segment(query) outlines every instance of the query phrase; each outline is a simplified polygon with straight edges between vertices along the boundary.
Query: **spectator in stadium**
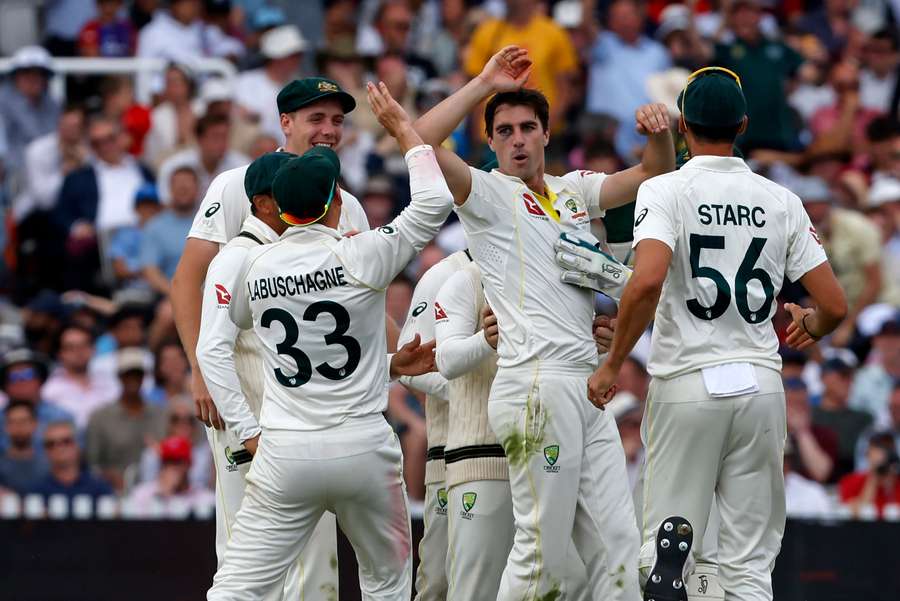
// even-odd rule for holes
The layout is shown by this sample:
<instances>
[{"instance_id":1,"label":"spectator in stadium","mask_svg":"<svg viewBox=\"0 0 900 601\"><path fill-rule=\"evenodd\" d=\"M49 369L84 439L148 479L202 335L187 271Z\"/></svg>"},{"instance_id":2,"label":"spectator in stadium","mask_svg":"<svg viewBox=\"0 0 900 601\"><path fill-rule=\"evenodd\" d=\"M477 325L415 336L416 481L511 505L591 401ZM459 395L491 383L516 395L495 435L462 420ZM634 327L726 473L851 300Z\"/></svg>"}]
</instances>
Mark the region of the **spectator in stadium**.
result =
<instances>
[{"instance_id":1,"label":"spectator in stadium","mask_svg":"<svg viewBox=\"0 0 900 601\"><path fill-rule=\"evenodd\" d=\"M861 436L857 446L856 459L856 470L865 470L868 466L866 454L868 449L868 441L875 433L882 432L888 433L893 436L895 443L896 451L900 454L900 378L892 382L892 387L888 404L888 417L885 423L874 426Z\"/></svg>"},{"instance_id":2,"label":"spectator in stadium","mask_svg":"<svg viewBox=\"0 0 900 601\"><path fill-rule=\"evenodd\" d=\"M136 39L136 32L128 17L120 15L123 4L122 0L96 0L97 12L96 17L85 24L78 37L78 47L80 55L86 57L128 57L134 54Z\"/></svg>"},{"instance_id":3,"label":"spectator in stadium","mask_svg":"<svg viewBox=\"0 0 900 601\"><path fill-rule=\"evenodd\" d=\"M159 201L157 189L154 184L147 183L141 186L136 193L134 203L138 221L136 225L126 226L117 229L112 236L107 252L110 261L117 281L117 286L122 288L135 287L145 287L149 285L143 278L143 271L141 267L140 256L141 242L146 223L158 214L162 208Z\"/></svg>"},{"instance_id":4,"label":"spectator in stadium","mask_svg":"<svg viewBox=\"0 0 900 601\"><path fill-rule=\"evenodd\" d=\"M798 473L795 469L797 458L797 452L790 438L786 443L783 469L785 482L785 491L786 513L787 517L810 518L825 518L830 514L831 504L826 491L822 484L808 479Z\"/></svg>"},{"instance_id":5,"label":"spectator in stadium","mask_svg":"<svg viewBox=\"0 0 900 601\"><path fill-rule=\"evenodd\" d=\"M170 186L175 171L187 166L195 172L198 197L203 196L213 178L225 171L247 164L250 160L246 155L229 149L231 127L229 118L225 115L211 114L200 118L196 124L196 145L172 155L161 164L158 175L158 186L161 201L167 206L173 202Z\"/></svg>"},{"instance_id":6,"label":"spectator in stadium","mask_svg":"<svg viewBox=\"0 0 900 601\"><path fill-rule=\"evenodd\" d=\"M816 482L823 483L829 480L838 457L839 445L838 435L831 429L822 425L813 423L807 388L803 380L797 377L784 378L786 402L787 433L793 451L792 470L802 477Z\"/></svg>"},{"instance_id":7,"label":"spectator in stadium","mask_svg":"<svg viewBox=\"0 0 900 601\"><path fill-rule=\"evenodd\" d=\"M882 270L886 290L882 292L880 300L900 308L900 179L890 176L883 176L875 180L869 192L868 201L869 218L880 226L884 243L883 250Z\"/></svg>"},{"instance_id":8,"label":"spectator in stadium","mask_svg":"<svg viewBox=\"0 0 900 601\"><path fill-rule=\"evenodd\" d=\"M832 56L839 56L845 47L852 27L851 20L851 11L856 3L852 0L824 0L819 9L801 16L798 21L797 25L800 30L816 36Z\"/></svg>"},{"instance_id":9,"label":"spectator in stadium","mask_svg":"<svg viewBox=\"0 0 900 601\"><path fill-rule=\"evenodd\" d=\"M643 404L646 400L650 382L650 378L646 370L645 364L634 355L630 355L625 361L620 371L618 382L618 390L630 393L638 403Z\"/></svg>"},{"instance_id":10,"label":"spectator in stadium","mask_svg":"<svg viewBox=\"0 0 900 601\"><path fill-rule=\"evenodd\" d=\"M895 107L891 107L892 98L898 83L898 65L900 65L900 40L895 29L887 27L878 31L865 41L862 57L863 61L863 67L860 73L860 100L863 107L882 113L892 112Z\"/></svg>"},{"instance_id":11,"label":"spectator in stadium","mask_svg":"<svg viewBox=\"0 0 900 601\"><path fill-rule=\"evenodd\" d=\"M171 406L170 403L185 395L190 396L190 369L188 361L181 344L176 340L171 340L162 343L156 350L154 354L154 387L146 396L148 402L163 406Z\"/></svg>"},{"instance_id":12,"label":"spectator in stadium","mask_svg":"<svg viewBox=\"0 0 900 601\"><path fill-rule=\"evenodd\" d=\"M467 12L467 0L444 0L440 5L440 27L435 34L422 41L423 56L432 63L440 77L447 77L459 70L461 50L465 45L472 30L473 15L474 11Z\"/></svg>"},{"instance_id":13,"label":"spectator in stadium","mask_svg":"<svg viewBox=\"0 0 900 601\"><path fill-rule=\"evenodd\" d=\"M21 223L32 211L49 211L55 207L64 177L85 165L89 155L89 150L85 139L84 112L79 105L68 105L62 110L56 130L35 139L25 148L25 189L14 201L13 214L17 223Z\"/></svg>"},{"instance_id":14,"label":"spectator in stadium","mask_svg":"<svg viewBox=\"0 0 900 601\"><path fill-rule=\"evenodd\" d=\"M129 154L138 158L142 154L144 140L150 128L151 112L147 107L135 101L133 80L128 76L110 76L100 80L99 91L102 105L101 113L110 119L121 124L122 130L127 137L126 147Z\"/></svg>"},{"instance_id":15,"label":"spectator in stadium","mask_svg":"<svg viewBox=\"0 0 900 601\"><path fill-rule=\"evenodd\" d=\"M853 471L854 466L856 445L861 434L869 427L873 420L868 413L848 407L849 394L855 363L851 352L844 350L827 359L821 367L821 378L824 389L820 405L812 410L812 423L818 426L830 429L838 435L838 448L837 459L832 470L830 480L834 481Z\"/></svg>"},{"instance_id":16,"label":"spectator in stadium","mask_svg":"<svg viewBox=\"0 0 900 601\"><path fill-rule=\"evenodd\" d=\"M114 401L118 390L116 382L108 378L91 373L88 368L94 353L94 338L90 331L80 326L69 325L60 333L59 352L57 358L57 366L41 389L41 393L45 401L68 412L72 416L77 429L82 431L87 425L89 417L95 410Z\"/></svg>"},{"instance_id":17,"label":"spectator in stadium","mask_svg":"<svg viewBox=\"0 0 900 601\"><path fill-rule=\"evenodd\" d=\"M787 101L790 81L800 68L803 62L802 56L781 41L765 37L760 26L762 14L759 0L738 0L730 3L727 8L729 20L735 39L730 42L716 44L712 63L732 70L740 74L748 107L749 123L745 134L738 138L738 145L745 155L755 149L798 150L797 127Z\"/></svg>"},{"instance_id":18,"label":"spectator in stadium","mask_svg":"<svg viewBox=\"0 0 900 601\"><path fill-rule=\"evenodd\" d=\"M44 40L42 45L54 56L66 57L77 55L77 39L83 25L96 15L96 6L93 2L82 0L54 0L44 3Z\"/></svg>"},{"instance_id":19,"label":"spectator in stadium","mask_svg":"<svg viewBox=\"0 0 900 601\"><path fill-rule=\"evenodd\" d=\"M4 394L9 404L21 402L27 403L32 407L36 424L34 435L34 444L38 454L42 454L40 444L44 429L52 421L72 419L68 413L55 405L45 402L41 396L41 389L48 376L48 366L45 357L26 348L21 348L7 351L0 364L0 380ZM10 442L5 431L0 436L0 451L9 446Z\"/></svg>"},{"instance_id":20,"label":"spectator in stadium","mask_svg":"<svg viewBox=\"0 0 900 601\"><path fill-rule=\"evenodd\" d=\"M46 458L35 447L35 434L37 430L37 423L34 405L26 401L10 401L4 411L4 434L9 444L0 454L0 480L7 487L20 494L24 494L40 479L44 477L48 470Z\"/></svg>"},{"instance_id":21,"label":"spectator in stadium","mask_svg":"<svg viewBox=\"0 0 900 601\"><path fill-rule=\"evenodd\" d=\"M64 495L71 501L75 496L86 495L95 500L99 497L113 494L113 490L108 483L93 475L83 463L80 450L76 440L74 424L67 421L54 421L48 425L42 441L49 463L49 473L43 478L35 483L28 492L43 495L45 499L55 495Z\"/></svg>"},{"instance_id":22,"label":"spectator in stadium","mask_svg":"<svg viewBox=\"0 0 900 601\"><path fill-rule=\"evenodd\" d=\"M412 30L415 16L412 11L408 0L384 0L379 5L373 20L373 29L362 28L357 35L357 49L364 55L377 56L387 54L394 54L402 56L409 67L410 84L414 89L423 84L426 80L436 76L437 72L430 60L417 54L411 47L410 34Z\"/></svg>"},{"instance_id":23,"label":"spectator in stadium","mask_svg":"<svg viewBox=\"0 0 900 601\"><path fill-rule=\"evenodd\" d=\"M900 122L893 118L885 116L876 119L871 122L867 130L867 134L869 153L869 170L873 180L886 176L900 179Z\"/></svg>"},{"instance_id":24,"label":"spectator in stadium","mask_svg":"<svg viewBox=\"0 0 900 601\"><path fill-rule=\"evenodd\" d=\"M491 57L505 46L516 44L529 48L529 57L533 62L532 72L526 86L539 89L547 97L551 108L550 118L551 130L560 131L564 123L563 116L574 99L568 97L569 84L578 67L578 59L573 46L565 31L541 12L538 0L506 0L507 11L505 19L490 18L482 22L474 32L465 53L463 68L468 77L476 77ZM484 140L482 111L478 111L478 117L472 120L473 139Z\"/></svg>"},{"instance_id":25,"label":"spectator in stadium","mask_svg":"<svg viewBox=\"0 0 900 601\"><path fill-rule=\"evenodd\" d=\"M403 454L403 474L410 500L420 501L424 498L425 492L424 484L427 443L423 405L412 393L399 384L392 384L389 389L388 406L386 414L393 427L400 441Z\"/></svg>"},{"instance_id":26,"label":"spectator in stadium","mask_svg":"<svg viewBox=\"0 0 900 601\"><path fill-rule=\"evenodd\" d=\"M641 466L644 460L644 451L640 431L643 412L641 405L630 392L619 392L610 404L616 423L624 451L630 488L633 489L639 477Z\"/></svg>"},{"instance_id":27,"label":"spectator in stadium","mask_svg":"<svg viewBox=\"0 0 900 601\"><path fill-rule=\"evenodd\" d=\"M145 403L141 391L145 373L145 353L136 348L124 348L117 351L118 374L121 386L121 395L117 401L99 409L91 415L87 430L86 455L88 463L100 472L116 491L122 491L125 484L125 470L138 463L145 446L154 444L166 435L167 415L166 409Z\"/></svg>"},{"instance_id":28,"label":"spectator in stadium","mask_svg":"<svg viewBox=\"0 0 900 601\"><path fill-rule=\"evenodd\" d=\"M613 116L620 125L616 132L615 142L618 153L630 163L638 156L636 150L644 145L643 139L630 125L639 106L650 102L645 81L649 76L670 68L671 60L665 48L656 41L644 35L645 17L641 3L636 0L616 0L610 3L606 17L606 30L600 32L590 52L586 106L589 113Z\"/></svg>"},{"instance_id":29,"label":"spectator in stadium","mask_svg":"<svg viewBox=\"0 0 900 601\"><path fill-rule=\"evenodd\" d=\"M259 125L260 131L276 137L279 141L283 140L279 113L276 109L276 99L279 92L287 83L299 75L302 58L309 45L295 25L282 25L266 32L260 39L260 50L265 60L264 67L243 72L239 75L235 86L236 94L235 100L242 120L251 122Z\"/></svg>"},{"instance_id":30,"label":"spectator in stadium","mask_svg":"<svg viewBox=\"0 0 900 601\"><path fill-rule=\"evenodd\" d=\"M9 81L0 87L0 120L4 122L7 146L8 150L4 159L5 168L12 171L20 167L28 144L39 137L54 131L59 118L60 108L48 91L48 81L52 73L51 57L43 48L36 46L27 46L18 50L10 59L10 74Z\"/></svg>"},{"instance_id":31,"label":"spectator in stadium","mask_svg":"<svg viewBox=\"0 0 900 601\"><path fill-rule=\"evenodd\" d=\"M152 175L148 169L127 154L120 124L106 117L93 117L88 127L88 137L91 148L95 155L90 165L73 171L64 178L54 215L65 236L78 241L94 240L97 232L107 232L119 227L131 225L138 221L134 209L134 198L137 190L145 183L154 181Z\"/></svg>"},{"instance_id":32,"label":"spectator in stadium","mask_svg":"<svg viewBox=\"0 0 900 601\"><path fill-rule=\"evenodd\" d=\"M810 146L816 152L834 152L849 148L855 153L863 153L866 145L866 133L869 123L879 115L879 111L861 105L859 69L855 63L848 60L836 63L831 69L829 76L829 85L834 91L835 102L831 106L822 107L813 114L809 126L814 138Z\"/></svg>"},{"instance_id":33,"label":"spectator in stadium","mask_svg":"<svg viewBox=\"0 0 900 601\"><path fill-rule=\"evenodd\" d=\"M30 349L49 357L55 356L59 347L59 337L65 323L69 316L67 307L63 304L59 294L47 289L40 289L27 297L27 302L21 312L21 316L25 332L25 342ZM46 281L40 283L46 286Z\"/></svg>"},{"instance_id":34,"label":"spectator in stadium","mask_svg":"<svg viewBox=\"0 0 900 601\"><path fill-rule=\"evenodd\" d=\"M164 160L178 150L191 146L195 139L196 118L192 103L196 90L196 84L188 67L178 64L171 64L165 69L164 86L159 103L151 111L151 126L144 143L144 160L152 167L158 169Z\"/></svg>"},{"instance_id":35,"label":"spectator in stadium","mask_svg":"<svg viewBox=\"0 0 900 601\"><path fill-rule=\"evenodd\" d=\"M797 180L792 188L800 197L822 243L826 250L832 267L846 295L850 310L846 318L830 338L830 344L839 347L847 346L854 334L856 319L863 310L877 300L882 290L881 243L880 233L875 225L858 212L833 206L833 196L824 181L814 176Z\"/></svg>"},{"instance_id":36,"label":"spectator in stadium","mask_svg":"<svg viewBox=\"0 0 900 601\"><path fill-rule=\"evenodd\" d=\"M151 368L153 364L153 354L145 348L149 332L147 327L149 314L152 308L141 302L128 301L119 305L107 321L107 331L97 339L96 354L90 365L90 372L97 377L110 381L117 382L119 373L119 359L116 351L127 348L140 351L144 357L144 366L148 375L144 383L144 390L149 390L152 386Z\"/></svg>"},{"instance_id":37,"label":"spectator in stadium","mask_svg":"<svg viewBox=\"0 0 900 601\"><path fill-rule=\"evenodd\" d=\"M884 322L873 339L873 353L874 359L856 373L850 397L850 406L856 409L866 411L873 419L877 427L886 427L890 422L889 402L896 382L900 381L900 316Z\"/></svg>"},{"instance_id":38,"label":"spectator in stadium","mask_svg":"<svg viewBox=\"0 0 900 601\"><path fill-rule=\"evenodd\" d=\"M147 223L143 231L141 242L140 262L143 270L143 277L158 294L166 297L169 293L171 280L181 255L187 235L190 230L199 198L197 173L192 167L184 165L177 168L171 174L171 192L170 205Z\"/></svg>"},{"instance_id":39,"label":"spectator in stadium","mask_svg":"<svg viewBox=\"0 0 900 601\"><path fill-rule=\"evenodd\" d=\"M172 435L159 443L159 456L161 465L157 479L136 486L129 495L128 500L136 517L153 517L157 507L165 515L180 505L186 509L195 511L200 507L212 506L215 501L215 494L207 488L200 488L192 485L189 475L192 455L192 445L189 439Z\"/></svg>"},{"instance_id":40,"label":"spectator in stadium","mask_svg":"<svg viewBox=\"0 0 900 601\"><path fill-rule=\"evenodd\" d=\"M841 479L838 486L841 501L850 507L854 518L864 514L864 507L873 506L881 518L886 504L900 504L900 466L894 438L890 433L878 433L869 438L866 455L868 467L865 471L854 472Z\"/></svg>"},{"instance_id":41,"label":"spectator in stadium","mask_svg":"<svg viewBox=\"0 0 900 601\"><path fill-rule=\"evenodd\" d=\"M189 394L175 398L168 404L169 412L168 430L165 438L176 437L191 441L191 462L188 478L193 487L201 489L210 488L211 475L213 474L212 456L202 424L194 417L192 400ZM159 445L144 448L140 464L140 482L149 482L157 479L161 468L161 463L159 453Z\"/></svg>"}]
</instances>

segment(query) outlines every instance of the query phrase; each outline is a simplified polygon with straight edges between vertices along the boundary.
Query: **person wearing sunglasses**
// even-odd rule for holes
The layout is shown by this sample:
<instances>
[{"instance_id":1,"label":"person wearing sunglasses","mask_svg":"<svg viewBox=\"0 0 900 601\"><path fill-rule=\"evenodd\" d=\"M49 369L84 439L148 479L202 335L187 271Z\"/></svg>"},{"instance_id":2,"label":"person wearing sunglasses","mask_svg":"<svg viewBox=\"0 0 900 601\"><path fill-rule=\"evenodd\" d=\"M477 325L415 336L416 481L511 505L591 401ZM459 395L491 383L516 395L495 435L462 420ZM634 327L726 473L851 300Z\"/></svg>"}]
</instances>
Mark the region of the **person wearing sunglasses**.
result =
<instances>
[{"instance_id":1,"label":"person wearing sunglasses","mask_svg":"<svg viewBox=\"0 0 900 601\"><path fill-rule=\"evenodd\" d=\"M42 439L42 444L49 463L49 474L33 486L29 492L42 495L46 498L56 495L65 495L70 503L73 498L80 495L87 495L95 500L101 496L114 494L108 483L91 473L82 460L81 451L76 441L74 424L70 421L54 421L47 426Z\"/></svg>"},{"instance_id":2,"label":"person wearing sunglasses","mask_svg":"<svg viewBox=\"0 0 900 601\"><path fill-rule=\"evenodd\" d=\"M679 97L679 130L685 135L691 158L680 170L644 181L638 191L634 232L635 266L621 298L616 329L608 355L588 381L589 400L602 409L612 396L622 363L655 316L648 369L652 377L642 427L647 459L643 471L643 543L640 556L641 574L646 577L645 598L685 598L684 584L706 531L713 498L720 516L718 543L719 582L727 598L755 601L772 600L771 570L780 548L785 522L785 498L782 465L786 425L779 342L770 320L778 309L776 298L786 278L803 283L818 308L784 304L791 319L785 343L800 350L834 331L847 313L847 302L799 196L751 172L742 159L732 155L734 139L747 128L747 105L738 75L727 69L709 66L690 75Z\"/></svg>"},{"instance_id":3,"label":"person wearing sunglasses","mask_svg":"<svg viewBox=\"0 0 900 601\"><path fill-rule=\"evenodd\" d=\"M386 358L385 289L401 270L433 239L452 209L452 200L432 150L413 130L411 120L382 83L368 85L369 102L376 117L404 151L410 175L411 203L391 224L350 237L339 235L343 192L339 189L340 163L333 149L317 147L281 165L271 184L280 219L290 226L278 242L251 249L229 303L230 318L242 329L252 328L263 344L265 357L263 407L254 440L243 442L254 454L245 493L224 557L207 597L210 601L262 599L277 588L287 569L304 549L323 513L333 511L356 551L362 589L382 599L409 599L411 592L412 557L409 514L402 472L402 453L398 439L383 414L387 407L389 375L419 375L434 370L433 343L423 345L417 335L409 346L418 348L402 365Z\"/></svg>"}]
</instances>

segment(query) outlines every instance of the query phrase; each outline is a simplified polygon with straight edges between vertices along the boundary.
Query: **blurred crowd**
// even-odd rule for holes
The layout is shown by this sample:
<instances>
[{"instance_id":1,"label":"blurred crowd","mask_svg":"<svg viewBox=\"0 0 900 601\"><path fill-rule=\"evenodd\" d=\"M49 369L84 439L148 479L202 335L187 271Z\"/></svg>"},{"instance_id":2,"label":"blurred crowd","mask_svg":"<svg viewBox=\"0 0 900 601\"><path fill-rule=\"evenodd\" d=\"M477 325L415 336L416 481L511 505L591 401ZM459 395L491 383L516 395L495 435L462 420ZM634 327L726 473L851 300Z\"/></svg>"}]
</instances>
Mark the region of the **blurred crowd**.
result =
<instances>
[{"instance_id":1,"label":"blurred crowd","mask_svg":"<svg viewBox=\"0 0 900 601\"><path fill-rule=\"evenodd\" d=\"M139 507L171 501L209 503L213 460L193 411L187 362L174 328L168 289L199 201L213 177L276 148L284 141L274 100L281 87L294 78L316 74L332 78L357 99L358 109L348 114L341 149L343 186L360 198L373 228L389 222L409 199L405 163L393 140L381 130L365 103L365 81L381 79L409 113L421 115L476 74L495 51L513 42L527 48L535 64L529 85L545 92L552 106L548 173L578 169L612 172L637 161L642 144L633 126L633 110L647 101L665 103L676 122L676 99L691 71L713 63L738 73L749 105L749 127L735 148L760 172L801 196L850 302L850 318L809 354L783 353L789 441L785 462L789 514L900 518L900 122L900 0L648 0L45 0L32 4L39 38L11 52L0 91L0 189L6 221L0 284L0 385L4 418L0 432L0 489L22 494L121 495ZM410 497L422 499L426 444L422 401L398 385L391 389L389 415L403 441ZM645 354L638 350L623 371L619 397L612 404L633 476L643 456L639 429L648 383ZM387 312L402 325L419 275L466 242L452 217L440 235L387 291ZM158 58L166 67L150 74L57 73L54 57ZM445 142L478 167L491 161L480 115L474 114ZM630 239L633 205L608 213L602 225L609 242L624 244ZM224 58L238 70L235 77L208 76L200 58ZM803 300L804 290L788 285L783 300ZM611 313L615 307L598 300L598 310ZM781 334L787 323L779 315L774 325Z\"/></svg>"}]
</instances>

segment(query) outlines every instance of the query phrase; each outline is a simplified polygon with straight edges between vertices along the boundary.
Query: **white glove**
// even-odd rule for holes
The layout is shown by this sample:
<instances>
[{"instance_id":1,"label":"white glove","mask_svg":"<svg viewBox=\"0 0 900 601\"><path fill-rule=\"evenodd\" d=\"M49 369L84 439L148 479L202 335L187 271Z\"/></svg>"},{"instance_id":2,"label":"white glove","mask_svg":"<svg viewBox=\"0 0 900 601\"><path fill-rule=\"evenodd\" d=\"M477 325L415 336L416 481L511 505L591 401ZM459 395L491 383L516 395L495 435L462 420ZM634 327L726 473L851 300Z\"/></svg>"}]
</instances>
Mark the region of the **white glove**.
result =
<instances>
[{"instance_id":1,"label":"white glove","mask_svg":"<svg viewBox=\"0 0 900 601\"><path fill-rule=\"evenodd\" d=\"M604 294L619 302L624 287L631 275L632 270L607 253L600 249L600 243L589 233L583 232L562 233L554 245L556 252L556 262L564 271L561 277L563 282L591 289Z\"/></svg>"}]
</instances>

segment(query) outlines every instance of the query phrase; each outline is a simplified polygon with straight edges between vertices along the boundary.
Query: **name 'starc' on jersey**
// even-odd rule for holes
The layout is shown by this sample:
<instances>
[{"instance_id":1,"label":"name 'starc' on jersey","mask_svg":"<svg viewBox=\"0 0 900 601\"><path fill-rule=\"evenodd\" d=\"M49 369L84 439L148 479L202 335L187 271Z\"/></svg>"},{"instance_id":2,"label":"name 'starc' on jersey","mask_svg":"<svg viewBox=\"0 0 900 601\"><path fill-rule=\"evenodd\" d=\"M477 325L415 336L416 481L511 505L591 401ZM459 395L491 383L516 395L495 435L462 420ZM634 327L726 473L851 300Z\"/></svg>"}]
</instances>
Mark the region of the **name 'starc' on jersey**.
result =
<instances>
[{"instance_id":1,"label":"name 'starc' on jersey","mask_svg":"<svg viewBox=\"0 0 900 601\"><path fill-rule=\"evenodd\" d=\"M315 291L323 291L335 287L348 285L344 278L344 270L343 265L300 275L277 276L262 278L247 282L248 295L251 301L282 296L294 296Z\"/></svg>"},{"instance_id":2,"label":"name 'starc' on jersey","mask_svg":"<svg viewBox=\"0 0 900 601\"><path fill-rule=\"evenodd\" d=\"M756 206L750 207L745 205L717 204L701 204L697 209L700 223L704 225L717 225L754 226L762 229L766 224L766 214L764 208Z\"/></svg>"}]
</instances>

